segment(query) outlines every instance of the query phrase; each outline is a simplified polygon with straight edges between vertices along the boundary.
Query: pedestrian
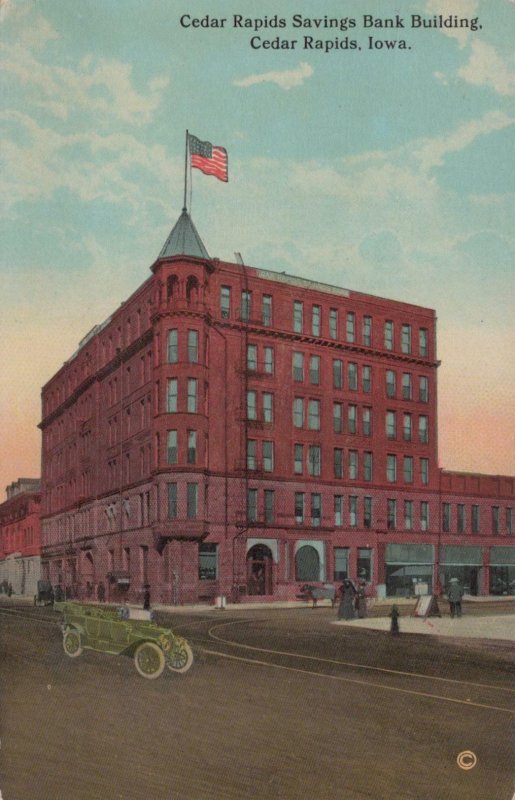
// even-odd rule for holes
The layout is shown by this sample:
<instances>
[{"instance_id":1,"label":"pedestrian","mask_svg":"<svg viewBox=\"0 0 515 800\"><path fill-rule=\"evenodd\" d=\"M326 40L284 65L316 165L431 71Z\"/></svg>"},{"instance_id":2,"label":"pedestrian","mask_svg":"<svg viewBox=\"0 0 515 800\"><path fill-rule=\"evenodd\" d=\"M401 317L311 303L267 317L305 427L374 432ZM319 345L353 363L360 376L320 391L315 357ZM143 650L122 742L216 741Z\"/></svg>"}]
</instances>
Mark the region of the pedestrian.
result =
<instances>
[{"instance_id":1,"label":"pedestrian","mask_svg":"<svg viewBox=\"0 0 515 800\"><path fill-rule=\"evenodd\" d=\"M148 584L144 586L145 590L143 598L143 609L146 610L150 610L150 587Z\"/></svg>"},{"instance_id":2,"label":"pedestrian","mask_svg":"<svg viewBox=\"0 0 515 800\"><path fill-rule=\"evenodd\" d=\"M399 622L399 617L400 615L398 607L394 604L389 615L391 619L391 624L390 631L392 635L399 635L400 631Z\"/></svg>"},{"instance_id":3,"label":"pedestrian","mask_svg":"<svg viewBox=\"0 0 515 800\"><path fill-rule=\"evenodd\" d=\"M450 579L449 586L447 590L447 595L450 607L450 614L451 618L458 617L459 619L462 615L462 607L461 603L464 592L463 586L459 582L458 578L454 577Z\"/></svg>"},{"instance_id":4,"label":"pedestrian","mask_svg":"<svg viewBox=\"0 0 515 800\"><path fill-rule=\"evenodd\" d=\"M367 617L366 582L362 580L360 582L357 590L356 599L358 618L362 619Z\"/></svg>"},{"instance_id":5,"label":"pedestrian","mask_svg":"<svg viewBox=\"0 0 515 800\"><path fill-rule=\"evenodd\" d=\"M97 587L97 596L98 602L103 603L105 600L105 590L104 583L100 582Z\"/></svg>"},{"instance_id":6,"label":"pedestrian","mask_svg":"<svg viewBox=\"0 0 515 800\"><path fill-rule=\"evenodd\" d=\"M337 618L340 619L349 620L354 619L355 613L354 603L356 592L354 585L350 579L346 578L341 586L340 591L341 598L338 610Z\"/></svg>"},{"instance_id":7,"label":"pedestrian","mask_svg":"<svg viewBox=\"0 0 515 800\"><path fill-rule=\"evenodd\" d=\"M9 581L7 589L7 594L9 598L12 596L13 592L13 588L11 583Z\"/></svg>"}]
</instances>

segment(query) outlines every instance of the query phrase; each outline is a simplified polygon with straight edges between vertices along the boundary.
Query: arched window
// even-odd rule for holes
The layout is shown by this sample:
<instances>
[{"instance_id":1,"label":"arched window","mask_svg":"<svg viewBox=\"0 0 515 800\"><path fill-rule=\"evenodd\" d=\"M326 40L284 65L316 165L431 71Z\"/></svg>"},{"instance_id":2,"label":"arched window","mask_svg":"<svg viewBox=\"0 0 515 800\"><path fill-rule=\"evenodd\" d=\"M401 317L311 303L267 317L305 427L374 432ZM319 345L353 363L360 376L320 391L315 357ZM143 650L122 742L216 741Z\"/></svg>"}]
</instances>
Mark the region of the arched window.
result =
<instances>
[{"instance_id":1,"label":"arched window","mask_svg":"<svg viewBox=\"0 0 515 800\"><path fill-rule=\"evenodd\" d=\"M320 580L320 561L318 553L315 548L310 545L303 545L297 552L295 558L296 580L310 582Z\"/></svg>"},{"instance_id":2,"label":"arched window","mask_svg":"<svg viewBox=\"0 0 515 800\"><path fill-rule=\"evenodd\" d=\"M167 300L177 295L178 287L178 279L176 275L170 275L167 280Z\"/></svg>"},{"instance_id":3,"label":"arched window","mask_svg":"<svg viewBox=\"0 0 515 800\"><path fill-rule=\"evenodd\" d=\"M199 284L197 278L191 275L187 278L186 291L187 303L193 302L193 303L198 301L198 296Z\"/></svg>"}]
</instances>

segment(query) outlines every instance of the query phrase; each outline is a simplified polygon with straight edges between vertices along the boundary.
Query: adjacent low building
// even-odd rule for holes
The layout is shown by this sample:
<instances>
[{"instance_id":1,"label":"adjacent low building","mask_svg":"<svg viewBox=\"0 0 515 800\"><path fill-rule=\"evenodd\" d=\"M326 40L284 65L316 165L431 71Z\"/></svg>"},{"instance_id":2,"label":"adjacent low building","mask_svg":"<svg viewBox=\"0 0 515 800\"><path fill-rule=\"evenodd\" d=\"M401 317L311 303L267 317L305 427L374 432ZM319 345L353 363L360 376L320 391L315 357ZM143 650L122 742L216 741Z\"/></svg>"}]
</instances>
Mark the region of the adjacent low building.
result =
<instances>
[{"instance_id":1,"label":"adjacent low building","mask_svg":"<svg viewBox=\"0 0 515 800\"><path fill-rule=\"evenodd\" d=\"M36 592L38 581L40 577L40 557L41 541L40 530L41 496L39 479L20 478L6 488L7 499L0 506L0 592L18 595L33 596Z\"/></svg>"},{"instance_id":2,"label":"adjacent low building","mask_svg":"<svg viewBox=\"0 0 515 800\"><path fill-rule=\"evenodd\" d=\"M136 292L84 338L74 354L42 389L42 559L45 576L81 597L140 600L148 584L154 601L173 603L209 601L222 594L231 598L294 599L303 583L339 582L347 575L368 581L371 592L396 596L434 591L456 574L473 594L514 593L515 564L512 534L513 478L446 472L439 468L437 446L437 386L436 317L431 309L210 257L187 211L183 211L145 281Z\"/></svg>"}]
</instances>

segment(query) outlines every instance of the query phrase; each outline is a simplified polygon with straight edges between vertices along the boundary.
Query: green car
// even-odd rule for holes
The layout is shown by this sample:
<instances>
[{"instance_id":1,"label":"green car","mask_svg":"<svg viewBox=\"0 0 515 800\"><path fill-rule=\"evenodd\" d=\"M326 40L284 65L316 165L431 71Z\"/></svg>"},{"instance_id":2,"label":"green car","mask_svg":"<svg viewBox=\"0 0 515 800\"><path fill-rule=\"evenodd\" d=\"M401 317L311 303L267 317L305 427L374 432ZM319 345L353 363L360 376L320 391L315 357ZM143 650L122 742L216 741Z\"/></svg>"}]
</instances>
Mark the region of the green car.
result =
<instances>
[{"instance_id":1,"label":"green car","mask_svg":"<svg viewBox=\"0 0 515 800\"><path fill-rule=\"evenodd\" d=\"M102 609L73 602L57 603L55 608L63 613L62 629L64 651L71 659L81 655L84 649L89 649L112 654L123 654L133 657L137 671L143 677L150 679L158 678L166 666L173 672L185 673L192 666L193 654L186 640L174 634L170 629L158 626L151 621L151 612L125 607L116 610Z\"/></svg>"}]
</instances>

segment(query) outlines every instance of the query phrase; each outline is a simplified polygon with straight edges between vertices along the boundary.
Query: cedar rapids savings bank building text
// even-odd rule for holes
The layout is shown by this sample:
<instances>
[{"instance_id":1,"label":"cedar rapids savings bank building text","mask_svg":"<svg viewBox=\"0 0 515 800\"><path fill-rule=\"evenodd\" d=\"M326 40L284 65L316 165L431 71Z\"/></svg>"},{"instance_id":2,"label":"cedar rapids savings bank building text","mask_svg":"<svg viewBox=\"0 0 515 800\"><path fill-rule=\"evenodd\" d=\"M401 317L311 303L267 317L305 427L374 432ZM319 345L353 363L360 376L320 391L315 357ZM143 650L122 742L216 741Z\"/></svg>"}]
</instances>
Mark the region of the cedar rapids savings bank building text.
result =
<instances>
[{"instance_id":1,"label":"cedar rapids savings bank building text","mask_svg":"<svg viewBox=\"0 0 515 800\"><path fill-rule=\"evenodd\" d=\"M417 31L447 29L467 29L474 33L482 28L478 17L461 17L454 14L425 15L415 14L404 16L398 14L388 17L381 17L370 14L365 14L358 17L331 17L327 15L316 17L310 17L299 14L295 14L288 18L278 16L246 17L237 13L227 17L218 17L208 14L197 17L184 13L179 20L181 27L188 29L232 29L253 32L249 40L250 47L255 50L293 50L298 49L328 52L339 50L385 49L411 50L411 46L405 38L380 38L376 35L368 35L363 43L349 35L341 36L333 33L344 33L361 29L368 32L413 30ZM285 38L284 34L289 28L301 34L298 38ZM331 30L331 38L322 38L320 38Z\"/></svg>"}]
</instances>

